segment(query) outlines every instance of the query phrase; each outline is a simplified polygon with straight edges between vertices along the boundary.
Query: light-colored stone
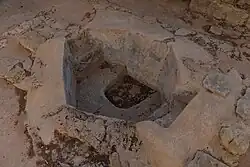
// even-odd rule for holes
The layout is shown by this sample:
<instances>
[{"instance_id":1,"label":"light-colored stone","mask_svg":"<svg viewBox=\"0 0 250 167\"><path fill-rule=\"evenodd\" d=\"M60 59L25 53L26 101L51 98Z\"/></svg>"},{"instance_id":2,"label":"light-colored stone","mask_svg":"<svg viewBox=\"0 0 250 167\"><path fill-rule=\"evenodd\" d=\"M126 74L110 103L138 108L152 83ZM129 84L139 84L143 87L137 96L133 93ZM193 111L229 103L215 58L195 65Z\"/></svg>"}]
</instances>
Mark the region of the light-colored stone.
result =
<instances>
[{"instance_id":1,"label":"light-colored stone","mask_svg":"<svg viewBox=\"0 0 250 167\"><path fill-rule=\"evenodd\" d=\"M204 0L191 0L190 5L189 3L189 8L193 11L201 13L207 13L207 9L211 2L212 1Z\"/></svg>"},{"instance_id":2,"label":"light-colored stone","mask_svg":"<svg viewBox=\"0 0 250 167\"><path fill-rule=\"evenodd\" d=\"M216 35L222 35L222 30L219 28L215 26L211 26L211 28L209 30L210 32Z\"/></svg>"},{"instance_id":3,"label":"light-colored stone","mask_svg":"<svg viewBox=\"0 0 250 167\"><path fill-rule=\"evenodd\" d=\"M176 41L169 46L171 46L173 51L173 56L174 54L177 64L177 70L178 68L177 75L177 84L181 86L185 85L187 87L184 89L188 89L188 91L196 91L200 89L202 80L207 71L202 70L199 64L202 63L209 65L212 59L212 56L203 48L197 44L189 40L182 38L176 38ZM186 62L189 61L194 64L189 66L190 65L183 63ZM196 78L192 77L196 75ZM202 55L204 56L199 56Z\"/></svg>"},{"instance_id":4,"label":"light-colored stone","mask_svg":"<svg viewBox=\"0 0 250 167\"><path fill-rule=\"evenodd\" d=\"M226 18L226 14L224 10L225 10L223 5L215 1L211 1L213 2L208 6L207 5L208 11L209 16L212 16L217 19L222 20Z\"/></svg>"},{"instance_id":5,"label":"light-colored stone","mask_svg":"<svg viewBox=\"0 0 250 167\"><path fill-rule=\"evenodd\" d=\"M225 119L230 119L234 117L234 105L236 100L241 92L242 86L241 80L238 79L236 72L232 71L227 74L227 77L231 90L230 94L226 97L217 96L202 89L189 103L182 112L176 119L169 127L165 129L154 123L149 121L142 122L135 124L140 138L143 142L143 145L147 151L148 156L150 161L154 166L159 167L171 166L172 167L182 167L187 159L194 155L197 150L202 150L212 139L216 134L218 134L221 126L220 123Z\"/></svg>"},{"instance_id":6,"label":"light-colored stone","mask_svg":"<svg viewBox=\"0 0 250 167\"><path fill-rule=\"evenodd\" d=\"M194 31L183 28L181 28L179 29L175 32L176 37L177 36L183 36L194 35L197 33Z\"/></svg>"},{"instance_id":7,"label":"light-colored stone","mask_svg":"<svg viewBox=\"0 0 250 167\"><path fill-rule=\"evenodd\" d=\"M37 88L43 85L41 81L38 81L34 75L31 76L27 77L24 78L24 79L17 83L14 83L13 85L18 88L23 90L27 91L33 88Z\"/></svg>"},{"instance_id":8,"label":"light-colored stone","mask_svg":"<svg viewBox=\"0 0 250 167\"><path fill-rule=\"evenodd\" d=\"M238 166L240 158L240 156L238 155L234 155L226 151L223 151L222 157L221 158L225 163L231 167L235 167Z\"/></svg>"},{"instance_id":9,"label":"light-colored stone","mask_svg":"<svg viewBox=\"0 0 250 167\"><path fill-rule=\"evenodd\" d=\"M25 70L17 64L18 65L16 65L9 70L4 77L6 78L6 80L13 84L14 83L18 83L22 81L25 77Z\"/></svg>"},{"instance_id":10,"label":"light-colored stone","mask_svg":"<svg viewBox=\"0 0 250 167\"><path fill-rule=\"evenodd\" d=\"M123 13L115 11L98 11L94 20L86 26L86 28L95 29L101 29L105 30L112 29L116 32L127 30L131 32L132 33L138 33L149 38L153 39L162 40L170 38L173 38L173 34L168 31L161 28L160 26L152 24L148 24L144 22L141 18L135 16L131 16L130 14L123 12ZM103 36L103 34L100 35Z\"/></svg>"},{"instance_id":11,"label":"light-colored stone","mask_svg":"<svg viewBox=\"0 0 250 167\"><path fill-rule=\"evenodd\" d=\"M219 133L217 133L209 143L205 150L204 151L209 154L213 156L215 158L220 160L231 167L234 167L238 165L239 161L239 157L238 155L234 155L230 153L226 150L225 149L221 143L219 135ZM231 125L232 124L232 120L228 120L228 121L223 122L223 126L226 126L227 124Z\"/></svg>"},{"instance_id":12,"label":"light-colored stone","mask_svg":"<svg viewBox=\"0 0 250 167\"><path fill-rule=\"evenodd\" d=\"M229 82L224 74L216 73L211 73L206 76L206 77L203 81L203 86L210 91L223 97L225 97L230 93L231 89L229 83Z\"/></svg>"},{"instance_id":13,"label":"light-colored stone","mask_svg":"<svg viewBox=\"0 0 250 167\"><path fill-rule=\"evenodd\" d=\"M42 118L46 118L46 115L51 112L57 112L62 105L71 104L75 103L74 96L74 84L73 73L70 60L71 56L67 43L65 38L55 38L47 41L38 48L35 56L36 58L33 66L32 71L37 80L41 81L43 85L35 89L28 90L26 110L29 116L29 124L40 127L39 133L44 143L49 143L53 137L55 124L53 121L44 123ZM53 94L50 93L53 92Z\"/></svg>"},{"instance_id":14,"label":"light-colored stone","mask_svg":"<svg viewBox=\"0 0 250 167\"><path fill-rule=\"evenodd\" d=\"M210 155L200 151L196 151L198 152L196 153L194 159L186 166L189 167L228 167L228 166L216 159Z\"/></svg>"},{"instance_id":15,"label":"light-colored stone","mask_svg":"<svg viewBox=\"0 0 250 167\"><path fill-rule=\"evenodd\" d=\"M110 163L110 166L113 167L122 167L121 164L119 156L119 154L115 152L113 153L112 153L109 159Z\"/></svg>"},{"instance_id":16,"label":"light-colored stone","mask_svg":"<svg viewBox=\"0 0 250 167\"><path fill-rule=\"evenodd\" d=\"M238 2L237 0L237 5L238 5L245 8L248 6L250 5L250 1L248 0L239 0ZM249 8L250 7L248 7L248 8Z\"/></svg>"},{"instance_id":17,"label":"light-colored stone","mask_svg":"<svg viewBox=\"0 0 250 167\"><path fill-rule=\"evenodd\" d=\"M18 39L20 45L24 47L26 49L33 53L35 53L35 52L40 44L44 43L45 41L45 39L36 32L34 31L27 33L17 38L17 41Z\"/></svg>"},{"instance_id":18,"label":"light-colored stone","mask_svg":"<svg viewBox=\"0 0 250 167\"><path fill-rule=\"evenodd\" d=\"M228 28L230 29L223 29L223 35L227 36L234 39L238 39L241 35L241 33L236 31L233 31L235 30Z\"/></svg>"},{"instance_id":19,"label":"light-colored stone","mask_svg":"<svg viewBox=\"0 0 250 167\"><path fill-rule=\"evenodd\" d=\"M29 57L30 53L19 45L17 41L14 39L9 39L6 47L0 50L0 77L2 78L15 66L19 64L19 67L23 69L24 70L30 71L30 70L32 63L31 59Z\"/></svg>"},{"instance_id":20,"label":"light-colored stone","mask_svg":"<svg viewBox=\"0 0 250 167\"><path fill-rule=\"evenodd\" d=\"M249 15L247 12L247 11L236 8L232 6L231 6L227 9L225 9L229 11L226 11L226 20L229 24L236 25L243 25L246 20L248 19Z\"/></svg>"},{"instance_id":21,"label":"light-colored stone","mask_svg":"<svg viewBox=\"0 0 250 167\"><path fill-rule=\"evenodd\" d=\"M249 146L249 137L247 132L244 128L239 125L232 125L234 126L226 127L222 127L219 134L220 134L220 137L222 145L231 153L235 155L243 155L247 150Z\"/></svg>"},{"instance_id":22,"label":"light-colored stone","mask_svg":"<svg viewBox=\"0 0 250 167\"><path fill-rule=\"evenodd\" d=\"M236 113L246 124L250 124L250 90L248 87L245 94L245 95L238 100L237 102Z\"/></svg>"},{"instance_id":23,"label":"light-colored stone","mask_svg":"<svg viewBox=\"0 0 250 167\"><path fill-rule=\"evenodd\" d=\"M200 92L187 106L181 114L177 118L167 129L161 128L153 123L149 122L142 122L137 124L137 130L142 141L147 151L149 158L153 164L158 167L170 166L173 167L181 167L186 159L194 154L198 150L203 148L219 130L219 123L223 118L228 117L233 114L233 99L229 97L226 100L218 96L215 96L207 92Z\"/></svg>"},{"instance_id":24,"label":"light-colored stone","mask_svg":"<svg viewBox=\"0 0 250 167\"><path fill-rule=\"evenodd\" d=\"M147 23L153 24L157 22L157 19L155 17L149 16L143 16L143 20Z\"/></svg>"},{"instance_id":25,"label":"light-colored stone","mask_svg":"<svg viewBox=\"0 0 250 167\"><path fill-rule=\"evenodd\" d=\"M0 127L1 125L0 134L0 156L1 154L0 162L1 166L5 166L12 167L21 166L32 167L36 166L34 158L31 159L28 154L27 155L29 146L32 146L28 141L27 137L24 132L25 128L24 124L26 117L26 115L22 113L17 112L24 112L20 110L19 96L16 95L16 90L12 85L8 85L4 79L0 79L0 91L1 95L0 100L1 107L0 118ZM18 124L13 123L18 121ZM17 115L20 114L20 116ZM32 156L32 154L29 155Z\"/></svg>"},{"instance_id":26,"label":"light-colored stone","mask_svg":"<svg viewBox=\"0 0 250 167\"><path fill-rule=\"evenodd\" d=\"M8 39L7 41L7 39L4 39L0 40L0 49L1 49L7 46Z\"/></svg>"},{"instance_id":27,"label":"light-colored stone","mask_svg":"<svg viewBox=\"0 0 250 167\"><path fill-rule=\"evenodd\" d=\"M244 23L248 18L248 13L244 10L239 9L229 4L223 4L219 2L215 1L214 0L208 8L209 14L209 15L214 17L217 19L222 20L226 20L226 22L232 25L243 25Z\"/></svg>"}]
</instances>

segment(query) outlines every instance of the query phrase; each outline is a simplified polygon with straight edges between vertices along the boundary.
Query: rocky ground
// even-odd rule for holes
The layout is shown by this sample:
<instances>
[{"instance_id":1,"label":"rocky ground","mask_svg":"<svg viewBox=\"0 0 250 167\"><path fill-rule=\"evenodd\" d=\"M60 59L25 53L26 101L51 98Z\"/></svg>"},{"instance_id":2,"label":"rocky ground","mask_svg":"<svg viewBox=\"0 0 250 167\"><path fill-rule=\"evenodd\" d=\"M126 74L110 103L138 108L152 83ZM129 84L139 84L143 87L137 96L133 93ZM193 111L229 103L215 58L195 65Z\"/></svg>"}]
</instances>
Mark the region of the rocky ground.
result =
<instances>
[{"instance_id":1,"label":"rocky ground","mask_svg":"<svg viewBox=\"0 0 250 167\"><path fill-rule=\"evenodd\" d=\"M0 10L0 79L1 104L0 117L0 167L95 167L107 166L116 167L124 167L171 166L206 167L236 167L248 167L250 154L249 143L249 123L250 51L249 41L250 35L248 29L235 29L228 25L218 25L201 15L190 11L188 7L189 1L132 1L112 0L66 1L55 0L42 2L34 0L22 1L2 0ZM74 61L81 62L80 71L86 70L84 65L99 61L94 55L103 53L116 53L119 60L126 62L127 72L146 84L158 88L166 96L172 87L174 102L171 106L166 102L148 118L153 123L144 122L137 124L133 122L81 111L65 98L65 94L61 81L63 63L60 58L49 57L55 56L75 55ZM164 70L173 81L166 84L156 80L161 77ZM84 41L84 37L90 35L94 38L104 43L101 49L92 40ZM139 57L122 59L122 53L128 53L126 47ZM142 54L147 53L147 47L156 53L153 58L143 58ZM175 69L179 72L176 77L174 73L168 72L169 68ZM173 57L159 57L166 53L174 53ZM125 45L121 53L117 50L121 45ZM107 51L104 47L110 45L113 49ZM170 67L162 65L167 59ZM81 53L88 53L87 57L80 57ZM138 81L134 81L138 86L143 87ZM224 119L227 115L227 121L217 121ZM171 158L171 163L165 161ZM112 58L103 56L107 59L112 60ZM115 94L120 95L115 89ZM125 96L131 96L125 92ZM129 105L137 100L133 100Z\"/></svg>"}]
</instances>

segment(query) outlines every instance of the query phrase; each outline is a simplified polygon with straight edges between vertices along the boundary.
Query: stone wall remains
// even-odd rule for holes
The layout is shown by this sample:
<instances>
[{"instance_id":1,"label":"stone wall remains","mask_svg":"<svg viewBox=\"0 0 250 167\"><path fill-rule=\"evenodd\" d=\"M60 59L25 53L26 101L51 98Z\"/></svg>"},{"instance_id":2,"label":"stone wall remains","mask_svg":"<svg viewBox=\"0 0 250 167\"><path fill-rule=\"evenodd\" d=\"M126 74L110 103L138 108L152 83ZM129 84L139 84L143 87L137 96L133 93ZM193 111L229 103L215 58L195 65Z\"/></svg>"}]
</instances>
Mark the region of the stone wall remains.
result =
<instances>
[{"instance_id":1,"label":"stone wall remains","mask_svg":"<svg viewBox=\"0 0 250 167\"><path fill-rule=\"evenodd\" d=\"M231 26L238 26L245 27L249 29L250 29L250 16L249 18L250 12L250 0L191 0L189 7L191 11L200 13L205 15L214 20L217 20L221 22L221 23L225 23Z\"/></svg>"}]
</instances>

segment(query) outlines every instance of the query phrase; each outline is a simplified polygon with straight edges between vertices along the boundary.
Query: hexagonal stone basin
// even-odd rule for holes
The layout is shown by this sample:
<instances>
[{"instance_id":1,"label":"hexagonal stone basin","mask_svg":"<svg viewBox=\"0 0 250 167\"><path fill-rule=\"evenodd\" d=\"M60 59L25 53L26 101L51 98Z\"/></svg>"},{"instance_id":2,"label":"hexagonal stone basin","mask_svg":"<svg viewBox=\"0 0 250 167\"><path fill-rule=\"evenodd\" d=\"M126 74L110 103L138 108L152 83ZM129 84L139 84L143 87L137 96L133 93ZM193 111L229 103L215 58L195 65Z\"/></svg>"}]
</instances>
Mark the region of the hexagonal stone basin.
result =
<instances>
[{"instance_id":1,"label":"hexagonal stone basin","mask_svg":"<svg viewBox=\"0 0 250 167\"><path fill-rule=\"evenodd\" d=\"M190 97L182 93L175 94L178 75L178 68L177 61L170 48L164 42L158 41L153 41L149 38L140 35L136 33L127 33L123 31L117 37L116 31L104 31L104 34L97 32L91 32L87 31L75 39L70 40L69 44L73 59L71 63L73 68L73 77L75 80L76 86L73 91L76 98L72 101L77 101L73 105L81 111L92 113L97 115L101 115L136 122L146 120L150 120L160 122L163 126L168 127L178 116L193 97L192 92Z\"/></svg>"},{"instance_id":2,"label":"hexagonal stone basin","mask_svg":"<svg viewBox=\"0 0 250 167\"><path fill-rule=\"evenodd\" d=\"M104 61L100 65L95 68L89 67L94 70L86 77L77 79L77 90L76 88L77 96L77 108L81 109L81 110L100 115L133 121L134 122L145 120L158 108L160 107L162 102L160 93L145 85L136 80L130 76L126 74L126 69L122 66L118 65L110 64Z\"/></svg>"}]
</instances>

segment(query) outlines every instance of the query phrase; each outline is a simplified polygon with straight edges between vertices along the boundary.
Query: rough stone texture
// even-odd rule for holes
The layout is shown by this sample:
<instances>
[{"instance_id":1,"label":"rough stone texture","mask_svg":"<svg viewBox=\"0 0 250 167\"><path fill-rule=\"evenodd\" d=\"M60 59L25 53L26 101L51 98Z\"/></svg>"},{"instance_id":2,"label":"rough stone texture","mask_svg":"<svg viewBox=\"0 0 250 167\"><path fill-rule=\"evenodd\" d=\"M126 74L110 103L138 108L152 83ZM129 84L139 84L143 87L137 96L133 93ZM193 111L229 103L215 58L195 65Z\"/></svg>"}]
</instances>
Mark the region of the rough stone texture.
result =
<instances>
[{"instance_id":1,"label":"rough stone texture","mask_svg":"<svg viewBox=\"0 0 250 167\"><path fill-rule=\"evenodd\" d=\"M130 166L147 166L137 153L140 148L140 142L137 138L135 132L135 128L124 121L84 114L84 111L80 111L63 106L76 100L72 100L74 91L74 86L70 84L73 79L68 76L73 75L70 59L70 54L65 38L56 38L47 41L39 47L36 52L34 64L32 68L32 72L35 78L43 84L37 88L32 87L28 89L26 110L27 112L27 121L28 131L33 140L35 152L39 152L37 157L41 165L47 162L56 165L59 160L60 165L77 164L75 163L90 165L106 165L110 164L109 156L116 150L120 157L121 164L126 164L128 161ZM53 144L57 145L56 150L60 150L60 153L56 152L52 155L49 153L55 151ZM72 97L67 102L67 94ZM112 163L116 163L114 159L112 157ZM42 148L47 148L51 151L47 151ZM74 142L71 144L67 141ZM72 149L72 144L75 145ZM86 151L81 151L82 148ZM98 160L98 155L101 158ZM68 91L66 90L72 90L72 92ZM49 93L53 91L52 95ZM65 74L65 69L67 73Z\"/></svg>"},{"instance_id":2,"label":"rough stone texture","mask_svg":"<svg viewBox=\"0 0 250 167\"><path fill-rule=\"evenodd\" d=\"M31 65L32 65L32 61L29 57L30 55L31 54L27 51L20 45L18 43L15 39L9 39L7 44L6 47L0 50L0 56L1 62L0 60L1 65L0 70L0 77L3 78L10 77L11 81L15 82L19 82L22 78L23 80L23 74L24 70L30 71Z\"/></svg>"},{"instance_id":3,"label":"rough stone texture","mask_svg":"<svg viewBox=\"0 0 250 167\"><path fill-rule=\"evenodd\" d=\"M204 88L208 89L210 91L223 97L225 97L229 94L231 90L230 91L230 86L227 79L226 80L226 76L224 74L216 73L211 73L213 74L208 74L204 80L203 79L203 84Z\"/></svg>"},{"instance_id":4,"label":"rough stone texture","mask_svg":"<svg viewBox=\"0 0 250 167\"><path fill-rule=\"evenodd\" d=\"M119 14L116 12L104 13L106 14L98 13L96 18L98 19L87 26L91 29L90 34L95 38L103 42L104 44L104 58L113 63L117 63L119 64L126 65L129 76L130 75L139 81L147 84L159 90L164 90L165 96L169 96L169 94L174 88L175 83L177 75L176 72L177 70L175 57L171 49L167 44L163 42L166 39L172 38L174 36L171 33L156 26L155 27L149 24L146 24L136 17L132 18L125 14ZM102 24L102 28L98 28L100 24ZM108 17L112 17L112 19L107 20ZM159 35L160 32L165 35ZM172 82L164 82L167 80Z\"/></svg>"},{"instance_id":5,"label":"rough stone texture","mask_svg":"<svg viewBox=\"0 0 250 167\"><path fill-rule=\"evenodd\" d=\"M15 156L22 149L16 150L20 146L24 146L23 141L14 135L5 136L2 145L4 153L0 154L0 164L6 166L30 166L55 166L88 166L95 167L110 165L111 155L119 156L121 166L128 167L150 166L141 155L141 141L137 139L134 127L126 122L92 115L84 114L79 115L79 111L72 111L61 106L51 109L48 114L42 115L36 109L41 107L45 110L49 105L42 106L42 99L52 99L52 104L58 89L54 89L47 92L43 91L48 85L39 74L42 70L36 71L37 65L44 64L39 59L35 59L35 67L31 72L32 61L35 51L40 43L45 40L60 36L65 36L69 39L76 39L85 29L84 24L94 21L99 32L106 28L105 33L100 33L103 39L112 37L111 44L115 49L120 49L119 40L125 40L118 35L126 29L125 37L131 41L136 40L136 44L147 45L147 41L153 42L152 50L157 50L163 46L169 54L168 66L174 77L164 80L160 83L162 87L169 80L173 81L170 86L165 85L166 90L165 94L168 94L169 90L176 88L182 92L196 92L203 91L201 84L207 72L220 70L226 74L233 66L244 77L249 77L250 68L247 51L240 46L247 46L249 36L249 32L244 32L245 12L249 6L242 4L248 4L248 1L240 0L236 6L231 0L224 0L219 3L218 10L223 11L221 15L217 11L213 12L219 18L226 18L217 25L223 32L209 34L198 28L197 32L192 34L186 33L192 29L188 25L201 27L205 24L208 28L212 23L207 23L202 16L201 20L185 10L178 14L179 18L175 18L173 23L168 22L170 17L165 14L169 9L177 10L170 1L163 5L155 5L159 1L127 1L113 0L109 1L93 0L82 2L76 0L74 4L70 1L60 1L61 5L55 5L55 0L47 2L36 2L37 6L33 6L31 11L39 9L46 4L51 7L38 13L19 15L18 13L27 10L27 4L30 0L21 3L14 1L15 7L8 4L10 0L6 0L0 5L1 19L0 33L5 32L1 36L0 44L2 60L6 60L7 55L12 55L10 61L2 61L1 68L4 74L11 74L9 70L20 62L25 62L22 71L26 71L29 76L19 80L14 85L31 93L38 90L42 97L28 98L29 103L33 101L39 101L32 111L29 109L26 115L28 119L26 126L28 130L24 132L32 137L26 140L33 145L36 156L28 160L28 165L24 159L19 163L19 155ZM161 121L165 127L170 127L176 117L180 114L182 121L186 122L181 113L170 113L155 121ZM21 46L16 53L23 55L28 55L29 59L23 57L16 60L18 54L12 54L14 49L6 50L10 45L8 36L16 36L18 41L16 46ZM211 1L197 0L192 0L190 5L202 13L207 11ZM221 156L216 157L231 166L236 166L239 158L227 152ZM4 119L0 119L1 127L4 132L12 133L11 123L6 115L12 113L11 109L4 113ZM3 97L7 97L2 106L18 106L18 104L12 105L12 100L9 96L15 96L5 88L0 90ZM156 63L147 57L143 69ZM227 23L236 24L235 29L241 32L236 32L229 28ZM180 6L188 2L174 1ZM10 11L18 15L8 17ZM175 36L168 31L179 34L184 36ZM167 112L162 110L155 114L161 114ZM193 156L192 149L189 157L189 161ZM143 76L142 80L147 81L147 76ZM127 32L131 32L131 36L127 38ZM145 59L141 55L138 62ZM163 55L162 64L166 63L163 59L167 57ZM5 138L12 142L6 144ZM50 63L44 63L51 69ZM139 73L137 67L133 72ZM152 76L156 76L160 73L153 73ZM173 70L177 70L177 78ZM233 99L230 104L236 104ZM23 127L18 122L17 127ZM116 55L121 53L113 51ZM94 25L89 24L90 29ZM112 32L108 32L112 26ZM178 26L180 19L182 23ZM36 114L38 118L32 117ZM92 7L88 2L93 3ZM4 6L8 6L6 11ZM110 33L116 35L106 35ZM28 149L31 153L33 149ZM167 157L162 155L162 159ZM32 161L37 161L35 165ZM171 11L174 16L176 13ZM236 81L241 80L237 77ZM134 56L131 61L135 60ZM152 67L149 71L154 70Z\"/></svg>"},{"instance_id":6,"label":"rough stone texture","mask_svg":"<svg viewBox=\"0 0 250 167\"><path fill-rule=\"evenodd\" d=\"M178 72L177 75L177 84L176 89L185 90L187 90L193 92L198 91L201 87L201 83L205 74L210 70L212 65L211 66L212 57L206 50L202 48L197 44L189 40L181 38L176 38L175 42L170 44L172 48L173 52L173 54L176 58ZM207 64L204 67L203 64ZM199 56L199 55L203 55L204 56ZM194 49L189 49L192 48Z\"/></svg>"},{"instance_id":7,"label":"rough stone texture","mask_svg":"<svg viewBox=\"0 0 250 167\"><path fill-rule=\"evenodd\" d=\"M192 0L189 7L193 11L208 15L208 17L212 17L233 26L240 25L247 25L246 22L249 16L249 11L245 10L245 9L249 9L249 7L248 3L241 1L238 2L234 1L220 1L214 0L216 1L204 0Z\"/></svg>"},{"instance_id":8,"label":"rough stone texture","mask_svg":"<svg viewBox=\"0 0 250 167\"><path fill-rule=\"evenodd\" d=\"M208 145L204 150L207 153L211 155L215 158L220 160L224 163L231 167L235 167L238 166L239 162L239 160L240 156L238 155L231 154L231 153L227 151L221 143L220 137L219 136L219 132L218 134L214 136L212 140L210 141ZM231 125L231 122L232 120L229 121Z\"/></svg>"},{"instance_id":9,"label":"rough stone texture","mask_svg":"<svg viewBox=\"0 0 250 167\"><path fill-rule=\"evenodd\" d=\"M235 155L241 155L245 154L249 146L249 139L248 132L242 127L238 125L232 125L234 126L226 127L222 127L222 129L220 131L220 137L222 145L231 153Z\"/></svg>"},{"instance_id":10,"label":"rough stone texture","mask_svg":"<svg viewBox=\"0 0 250 167\"><path fill-rule=\"evenodd\" d=\"M207 0L192 0L190 3L189 7L194 11L196 12L205 13L207 12L207 8L211 3L211 1Z\"/></svg>"},{"instance_id":11,"label":"rough stone texture","mask_svg":"<svg viewBox=\"0 0 250 167\"><path fill-rule=\"evenodd\" d=\"M222 35L223 31L219 28L215 26L211 26L211 28L209 30L210 32L216 35Z\"/></svg>"},{"instance_id":12,"label":"rough stone texture","mask_svg":"<svg viewBox=\"0 0 250 167\"><path fill-rule=\"evenodd\" d=\"M20 82L26 77L25 70L23 69L21 64L17 64L15 65L5 74L4 78L11 83L18 83Z\"/></svg>"},{"instance_id":13,"label":"rough stone texture","mask_svg":"<svg viewBox=\"0 0 250 167\"><path fill-rule=\"evenodd\" d=\"M143 142L151 161L152 165L159 166L157 167L166 166L179 167L183 165L186 159L194 154L198 150L203 148L219 131L220 126L219 125L222 120L228 118L233 117L234 105L235 101L238 97L241 90L241 83L238 79L233 73L229 73L228 77L228 81L230 84L231 94L224 98L212 94L204 91L200 91L186 107L173 123L166 129L160 127L154 123L149 121L145 122L137 123L136 127L140 138Z\"/></svg>"},{"instance_id":14,"label":"rough stone texture","mask_svg":"<svg viewBox=\"0 0 250 167\"><path fill-rule=\"evenodd\" d=\"M67 103L69 104L73 103L72 97L74 97L74 85L72 77L73 77L73 72L70 71L70 66L66 64L68 60L67 58L70 54L69 49L66 42L65 43L65 38L58 38L56 39L48 40L47 42L41 45L38 49L36 53L34 64L32 68L32 72L37 80L42 83L43 86L36 89L30 88L27 96L28 98L26 109L29 114L29 120L31 124L35 124L39 125L40 118L48 113L56 110L62 105ZM42 124L40 133L53 133L48 131L43 131ZM49 92L54 92L53 94L57 96L48 96ZM48 124L43 126L49 126Z\"/></svg>"},{"instance_id":15,"label":"rough stone texture","mask_svg":"<svg viewBox=\"0 0 250 167\"><path fill-rule=\"evenodd\" d=\"M29 32L21 36L17 39L20 45L21 45L28 50L33 53L35 53L39 45L45 42L45 38L40 35L36 32L34 31L30 31L32 32Z\"/></svg>"},{"instance_id":16,"label":"rough stone texture","mask_svg":"<svg viewBox=\"0 0 250 167\"><path fill-rule=\"evenodd\" d=\"M142 156L141 151L140 153L141 142L137 137L134 126L124 121L114 119L105 117L97 116L78 111L73 108L62 106L60 109L43 116L42 120L44 124L50 124L50 126L43 126L44 130L29 126L28 131L33 140L35 152L38 152L37 158L41 160L42 164L48 162L55 165L59 162L66 164L75 165L76 160L82 165L94 165L101 166L121 164L123 166L128 163L129 166L138 166L145 167L149 166ZM53 132L51 136L45 133L41 133L41 131L51 131ZM46 152L44 148L51 150ZM49 139L46 143L44 139ZM54 153L50 154L50 152Z\"/></svg>"},{"instance_id":17,"label":"rough stone texture","mask_svg":"<svg viewBox=\"0 0 250 167\"><path fill-rule=\"evenodd\" d=\"M249 115L250 111L250 90L249 87L246 91L245 95L238 100L237 103L236 114L238 114L243 121L247 124L249 125L250 121L249 123L250 119L250 113Z\"/></svg>"},{"instance_id":18,"label":"rough stone texture","mask_svg":"<svg viewBox=\"0 0 250 167\"><path fill-rule=\"evenodd\" d=\"M177 36L183 36L194 35L197 33L195 31L187 30L188 29L180 28L182 29L178 29L174 34Z\"/></svg>"},{"instance_id":19,"label":"rough stone texture","mask_svg":"<svg viewBox=\"0 0 250 167\"><path fill-rule=\"evenodd\" d=\"M117 153L113 153L112 155L111 153L110 160L110 166L113 167L121 167L121 162L120 161L119 154Z\"/></svg>"},{"instance_id":20,"label":"rough stone texture","mask_svg":"<svg viewBox=\"0 0 250 167\"><path fill-rule=\"evenodd\" d=\"M210 155L200 151L196 151L198 152L196 153L194 159L186 166L189 167L228 167L228 166L224 164Z\"/></svg>"}]
</instances>

